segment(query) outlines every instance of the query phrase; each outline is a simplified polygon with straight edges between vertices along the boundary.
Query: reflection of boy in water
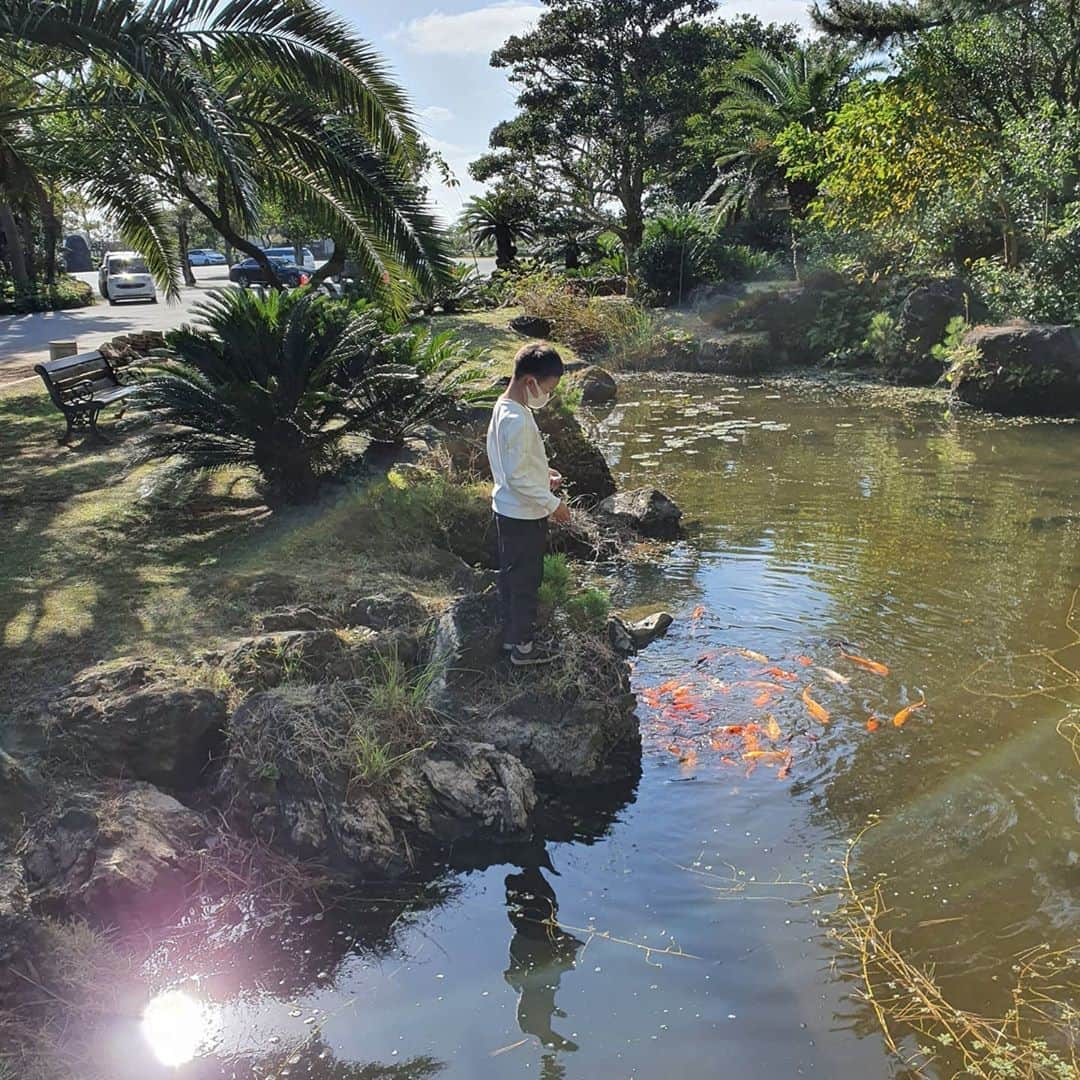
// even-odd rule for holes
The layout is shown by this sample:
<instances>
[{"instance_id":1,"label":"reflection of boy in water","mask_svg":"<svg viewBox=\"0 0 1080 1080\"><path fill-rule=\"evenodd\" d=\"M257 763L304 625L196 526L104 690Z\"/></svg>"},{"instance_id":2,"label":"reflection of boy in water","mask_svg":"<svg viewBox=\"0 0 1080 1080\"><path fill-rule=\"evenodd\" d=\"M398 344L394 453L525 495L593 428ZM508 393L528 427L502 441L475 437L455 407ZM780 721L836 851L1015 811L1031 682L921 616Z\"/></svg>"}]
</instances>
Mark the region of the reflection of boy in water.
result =
<instances>
[{"instance_id":1,"label":"reflection of boy in water","mask_svg":"<svg viewBox=\"0 0 1080 1080\"><path fill-rule=\"evenodd\" d=\"M505 878L508 916L515 931L509 947L510 965L503 975L508 984L518 992L517 1020L522 1033L538 1037L544 1046L564 1051L578 1050L577 1044L552 1031L552 1017L566 1018L566 1013L555 1006L555 997L563 972L572 969L581 941L545 921L557 917L557 899L553 889L536 867Z\"/></svg>"}]
</instances>

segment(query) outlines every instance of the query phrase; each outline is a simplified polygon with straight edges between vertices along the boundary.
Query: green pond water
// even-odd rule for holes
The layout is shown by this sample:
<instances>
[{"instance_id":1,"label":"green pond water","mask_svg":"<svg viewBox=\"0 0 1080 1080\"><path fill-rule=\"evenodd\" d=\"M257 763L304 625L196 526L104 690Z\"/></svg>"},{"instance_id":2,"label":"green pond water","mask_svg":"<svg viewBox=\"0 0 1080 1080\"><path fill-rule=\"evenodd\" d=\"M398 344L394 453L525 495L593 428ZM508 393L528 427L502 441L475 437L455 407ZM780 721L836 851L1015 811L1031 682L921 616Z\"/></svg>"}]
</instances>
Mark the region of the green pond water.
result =
<instances>
[{"instance_id":1,"label":"green pond water","mask_svg":"<svg viewBox=\"0 0 1080 1080\"><path fill-rule=\"evenodd\" d=\"M1080 766L1058 723L1079 700L1080 647L1024 659L1015 655L1068 646L1067 611L1080 579L1080 425L1014 422L969 413L950 417L936 396L843 384L641 377L625 380L615 409L591 417L621 487L656 485L678 501L693 526L686 540L603 574L620 610L671 610L676 626L634 662L638 690L678 680L689 709L659 691L642 707L643 751L641 777L568 806L534 847L448 871L418 898L385 889L345 910L304 921L284 940L221 942L192 957L181 934L152 966L156 986L178 989L149 1035L159 1056L189 1063L159 1073L178 1077L455 1078L900 1077L829 933L835 884L848 843L876 812L882 821L856 846L851 865L860 882L880 876L903 953L918 964L933 964L945 992L961 1007L993 1013L1007 1008L1012 958L1026 947L1074 945L1080 916ZM716 729L764 721L771 714L790 761L741 758L745 747ZM152 1057L118 1032L118 1075L158 1076ZM890 668L883 677L842 658L836 640ZM760 702L770 665L797 679ZM811 697L831 713L828 725L813 722L800 695L812 683ZM927 704L898 729L889 718L923 697ZM536 925L554 904L563 930ZM823 666L851 680L832 683ZM947 1061L926 1071L948 1076Z\"/></svg>"}]
</instances>

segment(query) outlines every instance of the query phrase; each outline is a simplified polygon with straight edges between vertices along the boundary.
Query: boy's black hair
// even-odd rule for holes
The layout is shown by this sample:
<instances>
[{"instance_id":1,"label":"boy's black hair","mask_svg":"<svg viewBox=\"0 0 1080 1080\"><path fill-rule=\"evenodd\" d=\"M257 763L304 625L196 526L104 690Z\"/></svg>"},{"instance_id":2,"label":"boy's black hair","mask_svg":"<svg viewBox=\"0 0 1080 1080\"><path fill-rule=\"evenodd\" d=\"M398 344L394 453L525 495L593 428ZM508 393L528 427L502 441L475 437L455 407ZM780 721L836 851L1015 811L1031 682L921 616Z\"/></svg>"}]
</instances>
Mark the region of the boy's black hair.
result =
<instances>
[{"instance_id":1,"label":"boy's black hair","mask_svg":"<svg viewBox=\"0 0 1080 1080\"><path fill-rule=\"evenodd\" d=\"M537 342L523 346L517 353L514 360L514 379L530 376L537 378L564 375L564 365L561 357L555 348L548 344Z\"/></svg>"}]
</instances>

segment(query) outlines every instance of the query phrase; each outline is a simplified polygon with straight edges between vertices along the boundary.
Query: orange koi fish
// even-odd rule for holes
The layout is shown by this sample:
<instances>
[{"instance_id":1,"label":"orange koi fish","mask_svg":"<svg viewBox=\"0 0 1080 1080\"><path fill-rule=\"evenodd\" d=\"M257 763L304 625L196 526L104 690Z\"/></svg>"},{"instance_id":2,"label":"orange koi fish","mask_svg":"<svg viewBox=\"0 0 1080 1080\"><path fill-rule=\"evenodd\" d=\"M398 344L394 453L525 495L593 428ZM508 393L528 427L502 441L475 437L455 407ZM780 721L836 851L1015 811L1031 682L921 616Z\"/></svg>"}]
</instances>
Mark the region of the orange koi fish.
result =
<instances>
[{"instance_id":1,"label":"orange koi fish","mask_svg":"<svg viewBox=\"0 0 1080 1080\"><path fill-rule=\"evenodd\" d=\"M811 666L813 662L811 658L804 655L798 655L794 658L801 666L806 667Z\"/></svg>"},{"instance_id":2,"label":"orange koi fish","mask_svg":"<svg viewBox=\"0 0 1080 1080\"><path fill-rule=\"evenodd\" d=\"M797 681L798 676L773 665L755 674L760 675L768 675L776 679L787 681Z\"/></svg>"},{"instance_id":3,"label":"orange koi fish","mask_svg":"<svg viewBox=\"0 0 1080 1080\"><path fill-rule=\"evenodd\" d=\"M763 729L767 737L774 742L778 740L782 737L782 731L775 717L770 712L766 719Z\"/></svg>"},{"instance_id":4,"label":"orange koi fish","mask_svg":"<svg viewBox=\"0 0 1080 1080\"><path fill-rule=\"evenodd\" d=\"M871 716L866 720L866 727L868 731L873 732L877 731L880 726L880 722L878 718Z\"/></svg>"},{"instance_id":5,"label":"orange koi fish","mask_svg":"<svg viewBox=\"0 0 1080 1080\"><path fill-rule=\"evenodd\" d=\"M762 680L740 680L734 685L741 686L748 686L760 689L765 689L771 692L782 693L785 689L773 682Z\"/></svg>"},{"instance_id":6,"label":"orange koi fish","mask_svg":"<svg viewBox=\"0 0 1080 1080\"><path fill-rule=\"evenodd\" d=\"M892 719L893 725L896 727L902 727L912 713L917 710L925 707L926 703L924 694L920 701L914 703L907 706L896 713Z\"/></svg>"},{"instance_id":7,"label":"orange koi fish","mask_svg":"<svg viewBox=\"0 0 1080 1080\"><path fill-rule=\"evenodd\" d=\"M768 705L771 701L773 696L773 692L768 690L763 690L753 699L752 704L755 708L762 708Z\"/></svg>"},{"instance_id":8,"label":"orange koi fish","mask_svg":"<svg viewBox=\"0 0 1080 1080\"><path fill-rule=\"evenodd\" d=\"M766 763L785 763L790 756L790 751L764 750L752 750L743 752L742 758L747 761L756 761Z\"/></svg>"},{"instance_id":9,"label":"orange koi fish","mask_svg":"<svg viewBox=\"0 0 1080 1080\"><path fill-rule=\"evenodd\" d=\"M802 693L801 698L811 716L820 723L825 724L829 723L830 715L828 711L810 696L812 685L805 688Z\"/></svg>"},{"instance_id":10,"label":"orange koi fish","mask_svg":"<svg viewBox=\"0 0 1080 1080\"><path fill-rule=\"evenodd\" d=\"M732 647L729 651L733 652L747 659L762 663L768 664L770 661L768 657L759 652L741 647Z\"/></svg>"},{"instance_id":11,"label":"orange koi fish","mask_svg":"<svg viewBox=\"0 0 1080 1080\"><path fill-rule=\"evenodd\" d=\"M706 608L702 605L698 604L693 610L690 617L693 622L701 620L706 615Z\"/></svg>"},{"instance_id":12,"label":"orange koi fish","mask_svg":"<svg viewBox=\"0 0 1080 1080\"><path fill-rule=\"evenodd\" d=\"M887 665L856 655L847 653L841 647L840 655L844 658L869 671L882 676L886 676L891 672Z\"/></svg>"},{"instance_id":13,"label":"orange koi fish","mask_svg":"<svg viewBox=\"0 0 1080 1080\"><path fill-rule=\"evenodd\" d=\"M843 675L830 668L819 666L818 668L829 680L837 685L845 686L850 684L850 678Z\"/></svg>"}]
</instances>

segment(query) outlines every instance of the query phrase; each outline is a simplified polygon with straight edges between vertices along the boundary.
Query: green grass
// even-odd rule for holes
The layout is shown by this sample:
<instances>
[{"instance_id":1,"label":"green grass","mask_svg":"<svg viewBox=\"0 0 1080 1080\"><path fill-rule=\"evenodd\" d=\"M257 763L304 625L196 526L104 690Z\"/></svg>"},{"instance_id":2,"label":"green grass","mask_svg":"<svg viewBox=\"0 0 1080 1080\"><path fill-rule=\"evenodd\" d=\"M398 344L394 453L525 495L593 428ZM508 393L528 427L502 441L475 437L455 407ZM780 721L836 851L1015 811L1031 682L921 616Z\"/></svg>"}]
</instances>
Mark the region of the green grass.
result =
<instances>
[{"instance_id":1,"label":"green grass","mask_svg":"<svg viewBox=\"0 0 1080 1080\"><path fill-rule=\"evenodd\" d=\"M507 307L493 310L451 315L437 315L423 321L429 324L434 331L452 330L471 346L487 350L491 373L496 376L508 375L512 372L514 355L522 346L532 340L517 333L509 327L509 320L522 313L521 307ZM563 342L553 341L565 362L575 362L580 358L571 346Z\"/></svg>"},{"instance_id":2,"label":"green grass","mask_svg":"<svg viewBox=\"0 0 1080 1080\"><path fill-rule=\"evenodd\" d=\"M299 581L303 601L334 607L348 595L409 589L436 602L447 597L449 585L423 564L433 538L487 522L486 491L430 479L400 491L385 483L336 489L311 506L270 513L247 474L223 473L176 491L153 492L154 468L127 468L126 441L137 419L103 423L113 440L107 444L75 439L69 448L56 443L65 423L41 389L24 387L0 393L0 580L0 691L12 708L56 690L83 666L122 655L158 656L182 663L195 652L251 632L257 612L248 592L254 580L279 573Z\"/></svg>"}]
</instances>

